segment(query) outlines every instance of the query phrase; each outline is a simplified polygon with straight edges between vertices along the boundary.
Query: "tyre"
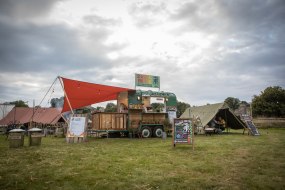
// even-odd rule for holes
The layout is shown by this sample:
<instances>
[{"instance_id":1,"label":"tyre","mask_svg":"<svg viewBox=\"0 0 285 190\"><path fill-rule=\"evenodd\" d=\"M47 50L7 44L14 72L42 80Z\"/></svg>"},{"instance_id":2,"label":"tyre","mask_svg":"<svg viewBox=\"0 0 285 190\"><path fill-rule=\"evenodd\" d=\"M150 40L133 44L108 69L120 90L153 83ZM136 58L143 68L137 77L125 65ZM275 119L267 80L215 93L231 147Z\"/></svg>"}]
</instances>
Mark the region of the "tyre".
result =
<instances>
[{"instance_id":1,"label":"tyre","mask_svg":"<svg viewBox=\"0 0 285 190\"><path fill-rule=\"evenodd\" d=\"M148 138L152 136L152 133L150 128L146 126L144 127L142 127L141 133L143 138Z\"/></svg>"},{"instance_id":2,"label":"tyre","mask_svg":"<svg viewBox=\"0 0 285 190\"><path fill-rule=\"evenodd\" d=\"M162 138L163 132L163 131L162 127L158 126L160 127L155 127L154 132L154 136L160 138Z\"/></svg>"}]
</instances>

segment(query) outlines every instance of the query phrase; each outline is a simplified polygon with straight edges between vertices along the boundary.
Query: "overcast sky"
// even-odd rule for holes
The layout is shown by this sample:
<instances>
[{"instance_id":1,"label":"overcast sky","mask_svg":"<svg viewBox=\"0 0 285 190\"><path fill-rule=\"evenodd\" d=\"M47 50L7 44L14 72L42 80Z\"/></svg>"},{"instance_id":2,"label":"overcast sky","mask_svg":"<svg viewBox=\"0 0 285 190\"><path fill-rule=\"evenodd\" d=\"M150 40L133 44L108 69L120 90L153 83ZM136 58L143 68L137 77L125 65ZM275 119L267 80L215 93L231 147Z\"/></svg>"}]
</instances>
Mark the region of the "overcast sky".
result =
<instances>
[{"instance_id":1,"label":"overcast sky","mask_svg":"<svg viewBox=\"0 0 285 190\"><path fill-rule=\"evenodd\" d=\"M136 73L156 75L161 77L161 90L175 93L179 100L195 105L222 102L228 97L234 97L247 101L251 101L253 95L257 95L268 86L278 86L285 87L285 0L211 0L207 1L195 0L106 0L102 1L96 0L0 0L0 103L22 99L29 102L30 107L34 99L39 103L56 77L61 76L68 78L102 84L133 88L135 82L134 77ZM47 99L63 96L58 83L53 93L47 94Z\"/></svg>"}]
</instances>

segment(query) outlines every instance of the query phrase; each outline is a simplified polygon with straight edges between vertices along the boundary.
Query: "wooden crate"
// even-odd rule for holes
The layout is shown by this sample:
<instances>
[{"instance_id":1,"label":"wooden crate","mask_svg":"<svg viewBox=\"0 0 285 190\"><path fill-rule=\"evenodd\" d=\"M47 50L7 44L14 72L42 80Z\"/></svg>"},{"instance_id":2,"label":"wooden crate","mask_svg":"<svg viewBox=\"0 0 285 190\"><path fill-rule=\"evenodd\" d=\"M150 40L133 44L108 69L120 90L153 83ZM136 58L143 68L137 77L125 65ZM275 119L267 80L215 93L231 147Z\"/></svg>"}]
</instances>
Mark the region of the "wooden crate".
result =
<instances>
[{"instance_id":1,"label":"wooden crate","mask_svg":"<svg viewBox=\"0 0 285 190\"><path fill-rule=\"evenodd\" d=\"M129 112L129 120L132 120L130 121L135 120L141 120L141 113L139 112Z\"/></svg>"},{"instance_id":2,"label":"wooden crate","mask_svg":"<svg viewBox=\"0 0 285 190\"><path fill-rule=\"evenodd\" d=\"M154 114L154 120L165 120L166 118L166 113L158 113Z\"/></svg>"},{"instance_id":3,"label":"wooden crate","mask_svg":"<svg viewBox=\"0 0 285 190\"><path fill-rule=\"evenodd\" d=\"M92 129L97 130L126 130L126 121L127 123L126 114L124 113L109 113L103 112L101 113L94 113L92 116Z\"/></svg>"},{"instance_id":4,"label":"wooden crate","mask_svg":"<svg viewBox=\"0 0 285 190\"><path fill-rule=\"evenodd\" d=\"M142 118L142 110L140 109L132 109L130 110L129 111L129 118L130 126L129 124L130 129L134 129L138 128Z\"/></svg>"},{"instance_id":5,"label":"wooden crate","mask_svg":"<svg viewBox=\"0 0 285 190\"><path fill-rule=\"evenodd\" d=\"M154 120L154 113L144 113L142 116L142 120L145 121L145 122Z\"/></svg>"},{"instance_id":6,"label":"wooden crate","mask_svg":"<svg viewBox=\"0 0 285 190\"><path fill-rule=\"evenodd\" d=\"M145 123L159 124L163 124L164 120L165 122L166 117L166 113L144 113L142 116L142 122Z\"/></svg>"}]
</instances>

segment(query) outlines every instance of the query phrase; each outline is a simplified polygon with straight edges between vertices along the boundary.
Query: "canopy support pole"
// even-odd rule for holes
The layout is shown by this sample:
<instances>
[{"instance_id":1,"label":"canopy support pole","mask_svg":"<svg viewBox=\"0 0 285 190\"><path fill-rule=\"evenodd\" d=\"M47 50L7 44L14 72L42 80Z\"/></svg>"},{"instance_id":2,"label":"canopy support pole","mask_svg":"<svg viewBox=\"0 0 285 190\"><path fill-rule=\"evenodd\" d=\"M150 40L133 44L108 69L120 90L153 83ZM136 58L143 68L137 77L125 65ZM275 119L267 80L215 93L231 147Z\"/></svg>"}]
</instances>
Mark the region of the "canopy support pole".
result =
<instances>
[{"instance_id":1,"label":"canopy support pole","mask_svg":"<svg viewBox=\"0 0 285 190\"><path fill-rule=\"evenodd\" d=\"M64 94L67 100L69 106L71 110L72 114L74 114L73 110L70 103L69 99L65 90L63 84L62 80L60 76L58 76L58 78L62 87L62 88L64 92Z\"/></svg>"}]
</instances>

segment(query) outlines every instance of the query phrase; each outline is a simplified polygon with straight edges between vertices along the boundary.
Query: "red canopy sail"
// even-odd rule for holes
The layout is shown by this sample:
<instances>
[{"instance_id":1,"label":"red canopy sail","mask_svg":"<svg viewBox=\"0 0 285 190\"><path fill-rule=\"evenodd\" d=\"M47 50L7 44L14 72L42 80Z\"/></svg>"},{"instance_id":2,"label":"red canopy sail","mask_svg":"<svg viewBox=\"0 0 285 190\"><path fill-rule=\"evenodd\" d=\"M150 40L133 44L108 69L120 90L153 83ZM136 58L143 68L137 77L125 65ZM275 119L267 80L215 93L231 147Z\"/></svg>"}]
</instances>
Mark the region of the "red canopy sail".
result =
<instances>
[{"instance_id":1,"label":"red canopy sail","mask_svg":"<svg viewBox=\"0 0 285 190\"><path fill-rule=\"evenodd\" d=\"M76 109L79 108L93 104L111 100L116 100L117 98L118 93L126 91L134 90L132 89L125 88L110 86L104 85L91 83L63 78L61 77L62 80L64 85L64 89L66 94L64 98L64 103L63 107L62 112L70 111L71 109L68 103L68 100L69 100L72 109Z\"/></svg>"}]
</instances>

